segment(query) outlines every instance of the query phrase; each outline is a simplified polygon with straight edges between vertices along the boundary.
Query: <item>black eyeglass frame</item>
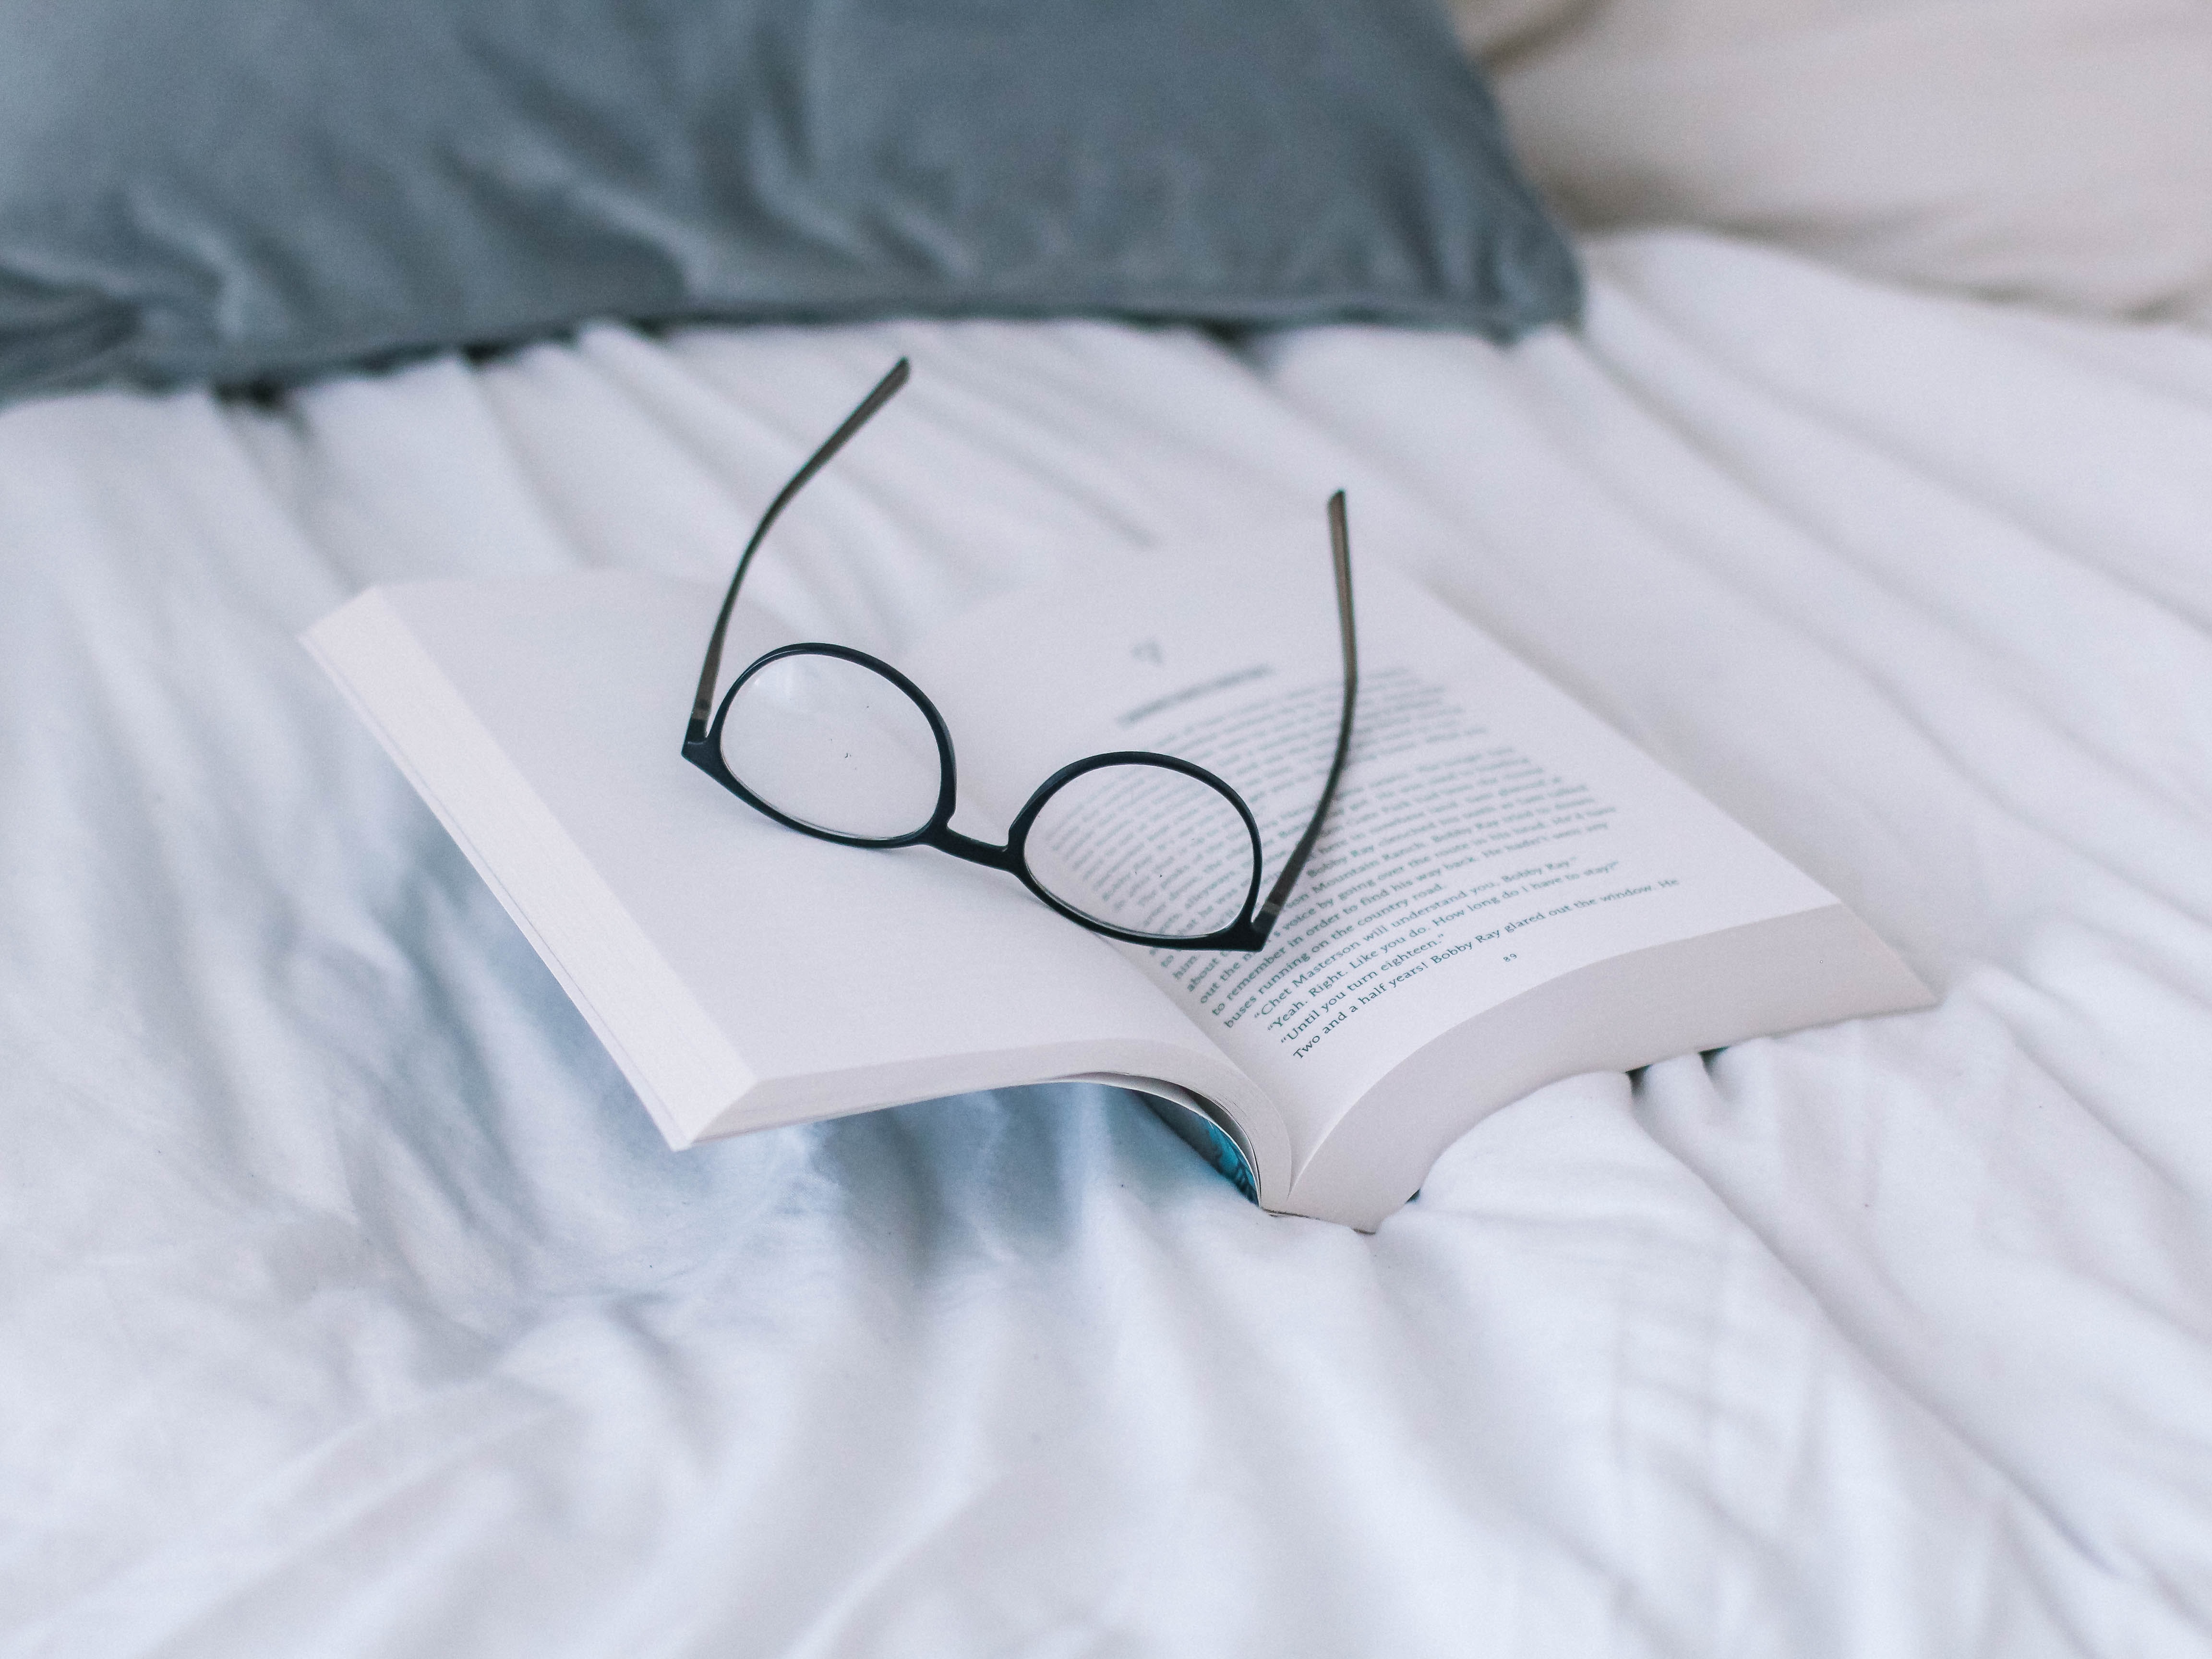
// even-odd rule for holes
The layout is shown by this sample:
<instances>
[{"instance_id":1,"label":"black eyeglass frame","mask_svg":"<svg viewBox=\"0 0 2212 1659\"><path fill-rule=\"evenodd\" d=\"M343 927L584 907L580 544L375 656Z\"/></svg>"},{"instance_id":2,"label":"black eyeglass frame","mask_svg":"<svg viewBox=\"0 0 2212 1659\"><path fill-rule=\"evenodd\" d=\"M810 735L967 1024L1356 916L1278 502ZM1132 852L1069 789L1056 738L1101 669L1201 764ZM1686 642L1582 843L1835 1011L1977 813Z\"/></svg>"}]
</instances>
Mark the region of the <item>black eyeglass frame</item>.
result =
<instances>
[{"instance_id":1,"label":"black eyeglass frame","mask_svg":"<svg viewBox=\"0 0 2212 1659\"><path fill-rule=\"evenodd\" d=\"M783 827L834 843L872 851L925 845L967 861L1012 873L1042 903L1075 924L1117 940L1157 948L1249 952L1262 949L1314 849L1348 760L1357 696L1358 667L1346 498L1341 489L1330 497L1328 510L1345 676L1341 712L1333 760L1315 811L1264 902L1261 900L1263 846L1256 818L1239 793L1218 776L1195 763L1157 751L1119 750L1094 754L1061 767L1040 785L1012 822L1006 846L995 847L953 830L949 823L957 805L957 764L949 728L933 701L905 674L877 657L849 647L819 641L790 643L762 654L738 676L716 706L714 696L728 622L746 571L774 523L797 493L908 381L911 366L902 357L781 490L764 514L740 557L709 639L682 751L683 757L750 806ZM846 834L793 817L757 795L730 770L721 753L722 728L738 693L753 677L776 662L799 655L827 656L877 673L901 692L924 714L937 745L941 781L934 810L921 827L895 837L871 838ZM1233 807L1251 841L1252 878L1235 922L1199 936L1152 934L1125 929L1085 914L1054 895L1031 872L1026 854L1027 837L1040 814L1060 788L1092 771L1115 765L1147 765L1181 774L1215 790Z\"/></svg>"}]
</instances>

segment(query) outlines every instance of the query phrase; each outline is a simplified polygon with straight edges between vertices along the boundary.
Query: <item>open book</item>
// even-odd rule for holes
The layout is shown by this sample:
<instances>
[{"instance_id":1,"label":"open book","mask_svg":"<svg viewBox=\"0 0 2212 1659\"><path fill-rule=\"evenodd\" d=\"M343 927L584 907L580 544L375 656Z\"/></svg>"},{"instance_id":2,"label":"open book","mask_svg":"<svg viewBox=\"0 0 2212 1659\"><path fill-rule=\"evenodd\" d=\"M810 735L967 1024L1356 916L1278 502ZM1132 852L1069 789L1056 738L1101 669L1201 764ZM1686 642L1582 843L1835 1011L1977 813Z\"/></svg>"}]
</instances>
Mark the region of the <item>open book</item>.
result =
<instances>
[{"instance_id":1,"label":"open book","mask_svg":"<svg viewBox=\"0 0 2212 1659\"><path fill-rule=\"evenodd\" d=\"M1007 876L923 848L863 851L799 836L753 811L678 757L717 589L632 573L416 584L370 590L310 630L307 642L493 888L608 1047L672 1146L968 1091L1099 1076L1146 1091L1267 1208L1373 1228L1418 1189L1439 1152L1489 1112L1547 1081L1929 1000L1916 975L1833 896L1408 580L1369 556L1357 576L1362 672L1352 756L1314 858L1264 951L1246 955L1125 946L1070 924ZM1342 680L1328 558L1310 529L1243 551L1133 556L1088 577L988 603L896 659L945 715L959 768L958 829L995 843L1035 787L1067 761L1104 750L1156 750L1199 762L1237 787L1259 820L1270 879L1311 812L1332 755ZM799 634L741 599L725 660L736 669Z\"/></svg>"}]
</instances>

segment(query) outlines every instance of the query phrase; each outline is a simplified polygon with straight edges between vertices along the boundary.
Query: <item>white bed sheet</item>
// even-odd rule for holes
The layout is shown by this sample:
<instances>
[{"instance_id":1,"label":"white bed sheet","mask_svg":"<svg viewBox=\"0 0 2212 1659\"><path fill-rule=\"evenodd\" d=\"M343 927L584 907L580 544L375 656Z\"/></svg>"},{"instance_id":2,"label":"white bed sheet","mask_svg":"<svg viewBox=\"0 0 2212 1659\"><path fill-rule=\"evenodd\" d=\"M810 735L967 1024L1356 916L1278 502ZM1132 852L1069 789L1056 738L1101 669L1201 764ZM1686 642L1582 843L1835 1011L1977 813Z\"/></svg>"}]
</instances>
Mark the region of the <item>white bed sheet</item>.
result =
<instances>
[{"instance_id":1,"label":"white bed sheet","mask_svg":"<svg viewBox=\"0 0 2212 1659\"><path fill-rule=\"evenodd\" d=\"M2212 341L1911 297L1715 239L1651 234L1599 244L1589 333L1521 345L1358 328L1299 332L1242 356L1201 336L1079 324L693 331L660 342L611 325L488 366L450 361L327 385L271 408L101 393L0 413L0 1654L1454 1653L1913 1656L2203 1653L2212 1618ZM1085 1087L955 1100L671 1154L524 941L293 642L294 632L367 582L612 563L718 576L768 491L896 351L914 356L915 386L823 483L758 580L792 613L883 646L1023 580L1350 494L1362 556L1400 560L1851 901L1944 993L1942 1006L1555 1085L1492 1118L1444 1157L1419 1200L1373 1236L1256 1213L1127 1097Z\"/></svg>"}]
</instances>

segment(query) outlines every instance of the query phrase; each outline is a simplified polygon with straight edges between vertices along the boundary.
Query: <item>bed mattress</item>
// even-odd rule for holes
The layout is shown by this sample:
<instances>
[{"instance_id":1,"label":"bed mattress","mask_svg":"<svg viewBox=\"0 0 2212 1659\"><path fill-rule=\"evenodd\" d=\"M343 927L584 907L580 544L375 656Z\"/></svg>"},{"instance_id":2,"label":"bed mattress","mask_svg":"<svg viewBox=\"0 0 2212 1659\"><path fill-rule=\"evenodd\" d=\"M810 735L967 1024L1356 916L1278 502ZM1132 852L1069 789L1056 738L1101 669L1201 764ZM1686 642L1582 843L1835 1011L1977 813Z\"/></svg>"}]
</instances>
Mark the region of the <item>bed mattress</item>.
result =
<instances>
[{"instance_id":1,"label":"bed mattress","mask_svg":"<svg viewBox=\"0 0 2212 1659\"><path fill-rule=\"evenodd\" d=\"M275 403L88 393L0 413L0 1654L1436 1653L1883 1655L2203 1652L2212 1625L2212 337L2071 322L1900 292L1711 237L1647 234L1595 244L1589 328L1502 349L1462 336L1343 326L1247 342L1088 322L631 331L329 382ZM811 498L754 582L794 623L881 650L1018 583L1352 498L1362 555L1404 565L1856 907L1942 992L1941 1006L1553 1085L1485 1121L1377 1235L1261 1215L1128 1097L1091 1085L968 1097L672 1153L500 907L294 642L297 631L370 582L620 565L717 580L789 467L899 353L916 383Z\"/></svg>"}]
</instances>

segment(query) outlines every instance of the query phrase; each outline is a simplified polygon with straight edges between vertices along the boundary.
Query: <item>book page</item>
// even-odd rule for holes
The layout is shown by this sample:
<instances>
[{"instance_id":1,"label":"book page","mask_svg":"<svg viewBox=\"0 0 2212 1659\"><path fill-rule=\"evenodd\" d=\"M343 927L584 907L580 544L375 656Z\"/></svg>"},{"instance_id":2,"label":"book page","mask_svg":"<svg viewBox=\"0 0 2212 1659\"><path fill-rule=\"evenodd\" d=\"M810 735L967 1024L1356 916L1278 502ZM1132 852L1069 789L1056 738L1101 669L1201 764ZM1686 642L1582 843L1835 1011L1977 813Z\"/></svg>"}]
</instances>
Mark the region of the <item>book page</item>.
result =
<instances>
[{"instance_id":1,"label":"book page","mask_svg":"<svg viewBox=\"0 0 2212 1659\"><path fill-rule=\"evenodd\" d=\"M1301 1161L1343 1110L1401 1060L1473 1017L1573 969L1640 949L1833 904L1832 896L1618 735L1378 559L1358 556L1354 576L1362 676L1351 762L1311 863L1264 951L1250 955L1121 946L1284 1110ZM972 832L999 839L1030 790L1069 760L1105 750L1155 750L1202 763L1241 792L1261 823L1269 884L1311 814L1333 752L1343 682L1325 531L1316 520L1255 550L1196 556L1148 555L1090 580L1002 601L923 644L907 664L952 726L966 781L998 817Z\"/></svg>"},{"instance_id":2,"label":"book page","mask_svg":"<svg viewBox=\"0 0 2212 1659\"><path fill-rule=\"evenodd\" d=\"M422 583L377 591L317 628L315 644L599 1030L675 1142L952 1092L1103 1070L1163 1077L1252 1114L1256 1094L1194 1025L1187 1000L1167 997L1106 944L1040 906L1013 878L921 848L878 852L837 846L778 826L683 759L678 750L718 591L658 578L613 572L545 581ZM732 621L723 684L794 631L743 605ZM681 1087L683 1051L720 1045L736 1058L718 1074L735 1082ZM476 746L444 742L419 710L441 697L442 719ZM517 806L527 811L514 834L499 829Z\"/></svg>"}]
</instances>

